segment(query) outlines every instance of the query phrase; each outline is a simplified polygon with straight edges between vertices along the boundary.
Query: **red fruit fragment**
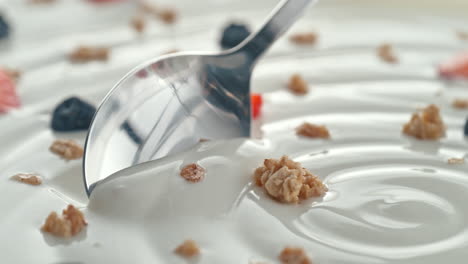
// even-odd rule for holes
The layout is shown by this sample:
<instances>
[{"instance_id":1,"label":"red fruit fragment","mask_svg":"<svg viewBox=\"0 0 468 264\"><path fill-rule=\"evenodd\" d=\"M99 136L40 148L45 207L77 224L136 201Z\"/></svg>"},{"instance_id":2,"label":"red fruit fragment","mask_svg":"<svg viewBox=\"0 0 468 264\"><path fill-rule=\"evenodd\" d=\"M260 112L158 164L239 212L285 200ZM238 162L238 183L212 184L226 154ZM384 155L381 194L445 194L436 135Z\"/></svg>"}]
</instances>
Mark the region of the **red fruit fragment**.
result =
<instances>
[{"instance_id":1,"label":"red fruit fragment","mask_svg":"<svg viewBox=\"0 0 468 264\"><path fill-rule=\"evenodd\" d=\"M458 55L453 59L447 62L443 63L439 66L439 75L442 77L451 79L456 78L463 78L468 79L468 53L464 53Z\"/></svg>"},{"instance_id":2,"label":"red fruit fragment","mask_svg":"<svg viewBox=\"0 0 468 264\"><path fill-rule=\"evenodd\" d=\"M252 113L253 119L257 119L259 116L260 115L263 102L262 96L261 94L253 93L251 95L251 99Z\"/></svg>"},{"instance_id":3,"label":"red fruit fragment","mask_svg":"<svg viewBox=\"0 0 468 264\"><path fill-rule=\"evenodd\" d=\"M8 111L8 110L12 108L16 108L20 106L20 102L19 98L16 93L16 89L14 80L4 71L0 69L0 113L4 113Z\"/></svg>"}]
</instances>

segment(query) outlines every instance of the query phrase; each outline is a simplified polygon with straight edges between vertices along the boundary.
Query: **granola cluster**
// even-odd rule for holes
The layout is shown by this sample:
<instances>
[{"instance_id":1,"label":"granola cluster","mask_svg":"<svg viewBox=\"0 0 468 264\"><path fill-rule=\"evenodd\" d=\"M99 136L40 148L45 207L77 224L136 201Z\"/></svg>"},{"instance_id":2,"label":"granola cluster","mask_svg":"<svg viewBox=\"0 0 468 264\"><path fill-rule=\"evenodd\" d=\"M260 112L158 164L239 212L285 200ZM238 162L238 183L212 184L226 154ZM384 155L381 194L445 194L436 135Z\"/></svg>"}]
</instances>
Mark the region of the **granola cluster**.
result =
<instances>
[{"instance_id":1,"label":"granola cluster","mask_svg":"<svg viewBox=\"0 0 468 264\"><path fill-rule=\"evenodd\" d=\"M11 179L20 182L25 183L31 185L41 185L42 183L42 179L39 175L21 173L19 174L18 174L11 176Z\"/></svg>"},{"instance_id":2,"label":"granola cluster","mask_svg":"<svg viewBox=\"0 0 468 264\"><path fill-rule=\"evenodd\" d=\"M194 240L186 240L174 250L175 253L183 257L187 258L191 258L196 256L200 254L200 249L197 244Z\"/></svg>"},{"instance_id":3,"label":"granola cluster","mask_svg":"<svg viewBox=\"0 0 468 264\"><path fill-rule=\"evenodd\" d=\"M302 167L300 163L295 162L285 155L280 159L265 159L263 165L255 170L254 175L254 179L257 186L263 187L272 198L284 203L297 203L311 197L318 197L324 195L328 189L317 176L315 176L306 169Z\"/></svg>"},{"instance_id":4,"label":"granola cluster","mask_svg":"<svg viewBox=\"0 0 468 264\"><path fill-rule=\"evenodd\" d=\"M69 57L70 61L78 63L82 63L92 61L107 61L109 57L110 51L110 49L106 47L83 46L82 46L77 47L74 51L70 53Z\"/></svg>"},{"instance_id":5,"label":"granola cluster","mask_svg":"<svg viewBox=\"0 0 468 264\"><path fill-rule=\"evenodd\" d=\"M52 153L56 154L62 158L66 160L71 160L80 159L83 155L84 151L82 147L72 140L55 140L49 149Z\"/></svg>"},{"instance_id":6,"label":"granola cluster","mask_svg":"<svg viewBox=\"0 0 468 264\"><path fill-rule=\"evenodd\" d=\"M309 258L305 252L302 248L287 247L282 250L282 251L279 256L279 260L280 260L282 264L312 264L311 260Z\"/></svg>"},{"instance_id":7,"label":"granola cluster","mask_svg":"<svg viewBox=\"0 0 468 264\"><path fill-rule=\"evenodd\" d=\"M416 138L426 140L435 140L445 136L445 126L443 122L439 112L439 108L435 105L431 104L425 108L419 113L414 113L412 116L410 121L403 126L403 133Z\"/></svg>"},{"instance_id":8,"label":"granola cluster","mask_svg":"<svg viewBox=\"0 0 468 264\"><path fill-rule=\"evenodd\" d=\"M390 44L382 44L382 45L378 47L377 52L378 56L384 61L388 63L392 63L393 64L398 62L398 58L397 57L394 53L393 48Z\"/></svg>"},{"instance_id":9,"label":"granola cluster","mask_svg":"<svg viewBox=\"0 0 468 264\"><path fill-rule=\"evenodd\" d=\"M288 84L288 89L293 93L297 95L303 95L307 93L309 89L308 86L307 82L298 74L295 74L291 76L291 77Z\"/></svg>"},{"instance_id":10,"label":"granola cluster","mask_svg":"<svg viewBox=\"0 0 468 264\"><path fill-rule=\"evenodd\" d=\"M310 138L321 138L326 139L330 138L330 135L328 130L325 126L321 125L316 125L306 122L296 128L296 134L302 136Z\"/></svg>"},{"instance_id":11,"label":"granola cluster","mask_svg":"<svg viewBox=\"0 0 468 264\"><path fill-rule=\"evenodd\" d=\"M68 205L67 209L63 209L62 216L60 216L55 212L51 212L47 218L44 224L41 228L42 231L50 233L55 236L67 238L71 237L79 233L88 223L85 221L83 213L77 209L72 205Z\"/></svg>"},{"instance_id":12,"label":"granola cluster","mask_svg":"<svg viewBox=\"0 0 468 264\"><path fill-rule=\"evenodd\" d=\"M316 43L318 38L318 36L316 33L312 32L307 32L303 33L297 33L290 36L289 40L294 43L300 45L312 45Z\"/></svg>"},{"instance_id":13,"label":"granola cluster","mask_svg":"<svg viewBox=\"0 0 468 264\"><path fill-rule=\"evenodd\" d=\"M186 180L193 183L201 181L204 177L206 172L204 168L195 163L194 163L187 165L181 170L180 175L181 176Z\"/></svg>"}]
</instances>

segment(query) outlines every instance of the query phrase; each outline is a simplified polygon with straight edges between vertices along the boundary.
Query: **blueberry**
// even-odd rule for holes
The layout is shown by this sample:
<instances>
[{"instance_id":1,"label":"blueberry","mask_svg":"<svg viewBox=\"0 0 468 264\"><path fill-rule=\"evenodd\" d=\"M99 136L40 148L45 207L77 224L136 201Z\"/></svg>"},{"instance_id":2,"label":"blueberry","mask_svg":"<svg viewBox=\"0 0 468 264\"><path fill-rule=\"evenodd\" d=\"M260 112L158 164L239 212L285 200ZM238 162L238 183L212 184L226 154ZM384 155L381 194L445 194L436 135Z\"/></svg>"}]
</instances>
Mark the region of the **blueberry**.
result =
<instances>
[{"instance_id":1,"label":"blueberry","mask_svg":"<svg viewBox=\"0 0 468 264\"><path fill-rule=\"evenodd\" d=\"M227 49L232 48L238 45L239 44L250 35L250 31L247 25L243 24L240 24L232 23L230 24L224 28L220 44L223 49Z\"/></svg>"},{"instance_id":2,"label":"blueberry","mask_svg":"<svg viewBox=\"0 0 468 264\"><path fill-rule=\"evenodd\" d=\"M90 125L95 112L96 108L90 104L76 97L72 97L67 99L58 105L55 109L53 113L51 125L52 129L56 131L71 131L84 130L88 129Z\"/></svg>"},{"instance_id":3,"label":"blueberry","mask_svg":"<svg viewBox=\"0 0 468 264\"><path fill-rule=\"evenodd\" d=\"M9 25L2 15L0 13L0 39L8 37L10 32L10 27Z\"/></svg>"},{"instance_id":4,"label":"blueberry","mask_svg":"<svg viewBox=\"0 0 468 264\"><path fill-rule=\"evenodd\" d=\"M467 119L464 126L464 135L467 136L468 136L468 119Z\"/></svg>"}]
</instances>

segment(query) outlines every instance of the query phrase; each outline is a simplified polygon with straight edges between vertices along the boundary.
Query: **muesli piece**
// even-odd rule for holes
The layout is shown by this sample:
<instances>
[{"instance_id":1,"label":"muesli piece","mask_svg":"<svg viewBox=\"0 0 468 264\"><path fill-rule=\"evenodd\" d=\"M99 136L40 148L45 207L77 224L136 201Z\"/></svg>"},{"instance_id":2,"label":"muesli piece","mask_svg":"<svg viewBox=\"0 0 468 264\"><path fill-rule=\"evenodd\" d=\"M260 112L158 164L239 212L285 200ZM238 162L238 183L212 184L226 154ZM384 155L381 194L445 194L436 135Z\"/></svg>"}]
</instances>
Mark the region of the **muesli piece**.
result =
<instances>
[{"instance_id":1,"label":"muesli piece","mask_svg":"<svg viewBox=\"0 0 468 264\"><path fill-rule=\"evenodd\" d=\"M398 62L398 58L397 57L394 53L392 45L388 44L382 44L382 45L378 47L377 52L378 56L385 62L393 64Z\"/></svg>"},{"instance_id":2,"label":"muesli piece","mask_svg":"<svg viewBox=\"0 0 468 264\"><path fill-rule=\"evenodd\" d=\"M27 184L32 185L41 185L42 183L42 178L39 176L34 174L20 173L19 174L13 175L10 179Z\"/></svg>"},{"instance_id":3,"label":"muesli piece","mask_svg":"<svg viewBox=\"0 0 468 264\"><path fill-rule=\"evenodd\" d=\"M194 163L187 165L181 170L180 175L181 176L186 180L193 183L199 182L204 179L204 178L206 171L204 168L195 163Z\"/></svg>"},{"instance_id":4,"label":"muesli piece","mask_svg":"<svg viewBox=\"0 0 468 264\"><path fill-rule=\"evenodd\" d=\"M69 58L72 62L81 63L93 61L107 61L109 57L110 51L110 49L106 47L86 46L80 46L70 53Z\"/></svg>"},{"instance_id":5,"label":"muesli piece","mask_svg":"<svg viewBox=\"0 0 468 264\"><path fill-rule=\"evenodd\" d=\"M175 253L183 257L187 258L191 258L196 256L200 254L200 249L196 242L193 240L186 240L174 250Z\"/></svg>"},{"instance_id":6,"label":"muesli piece","mask_svg":"<svg viewBox=\"0 0 468 264\"><path fill-rule=\"evenodd\" d=\"M461 109L467 109L468 107L468 99L455 99L452 103L452 105L454 108Z\"/></svg>"},{"instance_id":7,"label":"muesli piece","mask_svg":"<svg viewBox=\"0 0 468 264\"><path fill-rule=\"evenodd\" d=\"M463 158L449 158L447 161L447 163L452 165L463 164L465 163L465 159Z\"/></svg>"},{"instance_id":8,"label":"muesli piece","mask_svg":"<svg viewBox=\"0 0 468 264\"><path fill-rule=\"evenodd\" d=\"M172 24L176 22L177 18L177 13L175 9L169 8L164 8L159 10L158 15L161 20L162 21L167 24Z\"/></svg>"},{"instance_id":9,"label":"muesli piece","mask_svg":"<svg viewBox=\"0 0 468 264\"><path fill-rule=\"evenodd\" d=\"M265 159L263 165L255 170L254 175L254 180L257 186L263 187L269 196L282 203L297 203L312 197L319 197L324 195L328 189L317 176L314 175L306 169L302 167L300 163L295 162L285 155L280 159Z\"/></svg>"},{"instance_id":10,"label":"muesli piece","mask_svg":"<svg viewBox=\"0 0 468 264\"><path fill-rule=\"evenodd\" d=\"M319 138L326 139L330 138L330 134L328 130L325 126L321 125L316 125L306 122L296 128L296 134L302 136L310 138Z\"/></svg>"},{"instance_id":11,"label":"muesli piece","mask_svg":"<svg viewBox=\"0 0 468 264\"><path fill-rule=\"evenodd\" d=\"M74 207L73 205L68 205L67 209L63 209L62 216L60 216L55 212L51 212L47 218L44 224L41 228L42 231L50 233L55 236L66 238L72 237L80 232L87 224L87 223L82 212Z\"/></svg>"},{"instance_id":12,"label":"muesli piece","mask_svg":"<svg viewBox=\"0 0 468 264\"><path fill-rule=\"evenodd\" d=\"M318 38L318 36L316 33L312 32L306 32L302 33L297 33L290 36L289 40L294 43L300 45L312 45L316 43Z\"/></svg>"},{"instance_id":13,"label":"muesli piece","mask_svg":"<svg viewBox=\"0 0 468 264\"><path fill-rule=\"evenodd\" d=\"M304 95L309 92L307 91L309 90L307 82L298 74L295 74L291 76L291 77L288 84L288 89L293 93L297 95Z\"/></svg>"},{"instance_id":14,"label":"muesli piece","mask_svg":"<svg viewBox=\"0 0 468 264\"><path fill-rule=\"evenodd\" d=\"M440 138L445 136L445 126L443 122L439 112L439 108L435 105L431 104L425 108L421 111L413 114L410 121L403 126L403 133L410 136L420 139L425 140L436 140Z\"/></svg>"},{"instance_id":15,"label":"muesli piece","mask_svg":"<svg viewBox=\"0 0 468 264\"><path fill-rule=\"evenodd\" d=\"M72 140L55 140L49 149L52 153L56 154L62 158L69 161L70 160L80 159L83 155L84 151L82 147Z\"/></svg>"},{"instance_id":16,"label":"muesli piece","mask_svg":"<svg viewBox=\"0 0 468 264\"><path fill-rule=\"evenodd\" d=\"M146 23L144 17L140 15L136 15L138 16L134 16L131 21L131 25L134 30L139 33L143 33L144 29L145 31Z\"/></svg>"},{"instance_id":17,"label":"muesli piece","mask_svg":"<svg viewBox=\"0 0 468 264\"><path fill-rule=\"evenodd\" d=\"M312 264L311 260L309 258L305 252L302 248L287 247L282 250L282 251L279 256L279 260L280 260L282 264Z\"/></svg>"}]
</instances>

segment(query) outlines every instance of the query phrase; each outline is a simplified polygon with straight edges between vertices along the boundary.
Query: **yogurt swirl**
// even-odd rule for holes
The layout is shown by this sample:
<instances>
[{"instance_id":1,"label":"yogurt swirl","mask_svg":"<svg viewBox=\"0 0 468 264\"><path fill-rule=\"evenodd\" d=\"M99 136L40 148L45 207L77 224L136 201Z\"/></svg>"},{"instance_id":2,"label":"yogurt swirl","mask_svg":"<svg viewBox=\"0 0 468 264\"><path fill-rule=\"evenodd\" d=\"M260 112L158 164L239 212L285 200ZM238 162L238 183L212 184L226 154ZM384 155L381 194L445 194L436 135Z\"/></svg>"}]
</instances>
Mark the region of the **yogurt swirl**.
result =
<instances>
[{"instance_id":1,"label":"yogurt swirl","mask_svg":"<svg viewBox=\"0 0 468 264\"><path fill-rule=\"evenodd\" d=\"M180 33L173 38L163 29L154 29L146 41L132 42L126 25L115 24L105 35L98 29L80 37L86 40L111 41L114 56L108 64L68 65L60 55L44 60L45 55L72 44L72 40L50 32L44 53L31 53L28 60L20 52L32 47L22 43L3 57L12 66L24 64L26 69L20 92L25 107L0 118L1 133L0 170L7 175L24 172L37 172L44 176L45 184L38 188L9 182L0 185L2 217L0 235L0 258L6 263L62 263L66 262L101 263L186 263L172 252L184 239L195 239L202 249L200 263L245 263L258 260L276 263L279 252L287 245L304 247L315 263L355 263L410 264L466 263L468 241L468 210L465 205L468 187L467 165L448 165L447 158L465 156L468 145L461 131L467 112L450 108L451 99L465 94L466 83L445 83L437 78L434 65L467 46L455 38L455 30L467 23L461 19L425 17L401 14L382 15L374 10L343 11L320 7L310 12L291 31L306 31L313 28L320 32L320 43L315 47L296 47L285 39L276 45L254 73L252 90L262 93L265 101L262 117L255 125L257 139L238 139L221 142L203 142L190 151L122 171L96 189L88 203L82 186L80 162L65 163L46 151L53 138L72 137L82 142L85 134L55 134L48 128L52 106L66 96L77 93L91 101L98 102L116 79L150 52L160 52L178 45L191 49L202 48L207 38L213 39L214 33L205 31L210 23L223 21L224 15L188 20L180 24ZM252 172L266 158L277 158L285 154L299 162L327 184L329 191L322 199L309 200L298 205L278 204L252 184ZM447 129L447 136L439 141L421 141L401 135L401 128L415 110L430 103L439 104ZM87 230L71 240L61 240L40 232L39 227L49 212L63 208L67 202L81 206L89 223ZM305 121L327 125L331 134L331 140L313 140L295 136L294 128ZM178 174L181 166L197 161L208 171L205 180L196 184L186 183ZM310 83L311 92L299 98L285 90L287 79L294 73L299 73ZM376 56L375 48L383 42L393 43L401 63L389 66ZM116 14L126 14L124 5L115 7ZM25 247L35 254L22 254ZM255 10L250 17L261 17Z\"/></svg>"}]
</instances>

